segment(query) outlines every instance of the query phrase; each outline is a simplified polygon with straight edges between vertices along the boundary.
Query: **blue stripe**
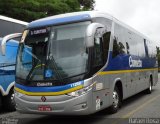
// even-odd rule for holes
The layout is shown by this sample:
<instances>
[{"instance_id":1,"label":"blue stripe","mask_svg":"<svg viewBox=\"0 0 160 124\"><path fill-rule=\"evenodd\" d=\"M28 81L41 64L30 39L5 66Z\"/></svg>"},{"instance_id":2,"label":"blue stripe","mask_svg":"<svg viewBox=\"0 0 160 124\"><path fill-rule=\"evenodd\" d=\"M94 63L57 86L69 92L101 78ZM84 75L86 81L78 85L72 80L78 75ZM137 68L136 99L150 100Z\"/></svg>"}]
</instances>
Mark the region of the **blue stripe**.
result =
<instances>
[{"instance_id":1,"label":"blue stripe","mask_svg":"<svg viewBox=\"0 0 160 124\"><path fill-rule=\"evenodd\" d=\"M84 81L81 81L74 83L62 86L47 87L30 87L22 85L16 83L15 87L16 87L25 91L30 92L57 92L67 90L73 88L77 86L83 85L84 83Z\"/></svg>"},{"instance_id":2,"label":"blue stripe","mask_svg":"<svg viewBox=\"0 0 160 124\"><path fill-rule=\"evenodd\" d=\"M155 58L144 57L146 56L143 57L139 57L134 55L123 54L120 54L113 58L112 56L112 52L110 50L109 55L109 59L108 66L102 71L112 71L125 70L140 69L146 69L153 68L157 68L156 60L156 56ZM142 62L142 67L130 67L129 64L129 59L130 55L134 60L139 60L139 58Z\"/></svg>"},{"instance_id":3,"label":"blue stripe","mask_svg":"<svg viewBox=\"0 0 160 124\"><path fill-rule=\"evenodd\" d=\"M54 16L38 20L34 21L29 24L27 28L31 28L42 27L51 25L55 25L60 24L73 22L84 21L90 20L91 18L89 14L82 14L84 15L71 16L59 18L56 18L55 20Z\"/></svg>"}]
</instances>

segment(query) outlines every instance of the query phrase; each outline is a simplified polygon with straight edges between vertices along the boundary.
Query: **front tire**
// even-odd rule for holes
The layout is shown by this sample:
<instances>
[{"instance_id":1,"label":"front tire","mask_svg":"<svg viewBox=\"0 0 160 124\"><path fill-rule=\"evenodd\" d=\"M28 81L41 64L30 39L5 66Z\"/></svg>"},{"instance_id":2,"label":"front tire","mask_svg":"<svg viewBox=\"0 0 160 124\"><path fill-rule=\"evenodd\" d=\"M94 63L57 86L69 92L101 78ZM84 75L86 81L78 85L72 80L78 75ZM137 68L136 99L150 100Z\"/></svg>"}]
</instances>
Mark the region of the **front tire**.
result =
<instances>
[{"instance_id":1,"label":"front tire","mask_svg":"<svg viewBox=\"0 0 160 124\"><path fill-rule=\"evenodd\" d=\"M3 102L5 103L3 104L5 109L8 111L15 111L16 110L15 107L14 94L14 92L13 87L10 91L10 92L6 97L5 95Z\"/></svg>"},{"instance_id":2,"label":"front tire","mask_svg":"<svg viewBox=\"0 0 160 124\"><path fill-rule=\"evenodd\" d=\"M116 113L120 107L121 103L121 98L119 90L117 87L117 85L114 89L113 94L113 102L111 106L109 108L109 112L112 114Z\"/></svg>"}]
</instances>

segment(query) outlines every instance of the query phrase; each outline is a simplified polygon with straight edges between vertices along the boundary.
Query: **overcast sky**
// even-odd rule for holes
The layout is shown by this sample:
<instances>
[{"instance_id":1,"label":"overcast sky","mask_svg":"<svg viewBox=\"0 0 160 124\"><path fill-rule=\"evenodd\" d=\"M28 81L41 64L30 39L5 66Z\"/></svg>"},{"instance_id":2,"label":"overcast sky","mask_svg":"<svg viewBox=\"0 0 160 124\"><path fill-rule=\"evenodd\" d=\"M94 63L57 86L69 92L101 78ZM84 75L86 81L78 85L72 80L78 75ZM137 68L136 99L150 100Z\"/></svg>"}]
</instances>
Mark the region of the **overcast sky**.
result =
<instances>
[{"instance_id":1,"label":"overcast sky","mask_svg":"<svg viewBox=\"0 0 160 124\"><path fill-rule=\"evenodd\" d=\"M123 22L129 25L140 32L148 37L153 40L157 41L158 42L159 40L159 46L160 44L160 0L94 0L96 1L95 10L97 10L109 13L110 14L118 19Z\"/></svg>"}]
</instances>

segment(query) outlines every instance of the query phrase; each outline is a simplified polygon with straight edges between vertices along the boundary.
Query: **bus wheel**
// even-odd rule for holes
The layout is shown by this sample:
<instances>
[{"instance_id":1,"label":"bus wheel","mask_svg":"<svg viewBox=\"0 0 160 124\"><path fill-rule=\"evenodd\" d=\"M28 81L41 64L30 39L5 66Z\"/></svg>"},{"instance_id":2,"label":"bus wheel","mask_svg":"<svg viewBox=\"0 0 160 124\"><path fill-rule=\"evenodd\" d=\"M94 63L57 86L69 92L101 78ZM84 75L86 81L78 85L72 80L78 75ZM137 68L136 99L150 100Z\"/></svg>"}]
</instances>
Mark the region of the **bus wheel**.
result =
<instances>
[{"instance_id":1,"label":"bus wheel","mask_svg":"<svg viewBox=\"0 0 160 124\"><path fill-rule=\"evenodd\" d=\"M150 88L146 89L146 93L149 94L153 93L152 92L152 80L150 78L149 83L149 87Z\"/></svg>"},{"instance_id":2,"label":"bus wheel","mask_svg":"<svg viewBox=\"0 0 160 124\"><path fill-rule=\"evenodd\" d=\"M118 89L117 86L116 86L113 92L113 103L109 108L109 112L112 114L116 113L118 110L121 104L120 94Z\"/></svg>"},{"instance_id":3,"label":"bus wheel","mask_svg":"<svg viewBox=\"0 0 160 124\"><path fill-rule=\"evenodd\" d=\"M4 106L6 110L11 111L15 111L16 110L15 107L14 94L14 92L13 87L10 92L7 96L4 97Z\"/></svg>"}]
</instances>

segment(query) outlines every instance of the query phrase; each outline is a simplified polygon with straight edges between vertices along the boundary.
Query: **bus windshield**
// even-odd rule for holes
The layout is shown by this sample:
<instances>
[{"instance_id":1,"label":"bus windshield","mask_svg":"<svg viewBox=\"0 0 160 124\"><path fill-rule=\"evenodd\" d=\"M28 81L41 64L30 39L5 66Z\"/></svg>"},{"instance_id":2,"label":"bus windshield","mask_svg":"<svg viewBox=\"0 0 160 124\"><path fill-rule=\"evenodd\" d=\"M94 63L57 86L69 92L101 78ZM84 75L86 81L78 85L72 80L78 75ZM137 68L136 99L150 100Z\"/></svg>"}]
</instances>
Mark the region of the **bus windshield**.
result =
<instances>
[{"instance_id":1,"label":"bus windshield","mask_svg":"<svg viewBox=\"0 0 160 124\"><path fill-rule=\"evenodd\" d=\"M88 68L88 55L85 43L86 31L87 26L91 23L89 22L80 22L82 23L77 23L58 26L47 27L39 29L33 29L29 30L24 38L22 35L22 39L25 41L20 43L19 48L17 59L16 74L17 78L25 80L34 81L41 81L56 80L61 81L64 79L77 76L77 75L81 75L86 73Z\"/></svg>"}]
</instances>

